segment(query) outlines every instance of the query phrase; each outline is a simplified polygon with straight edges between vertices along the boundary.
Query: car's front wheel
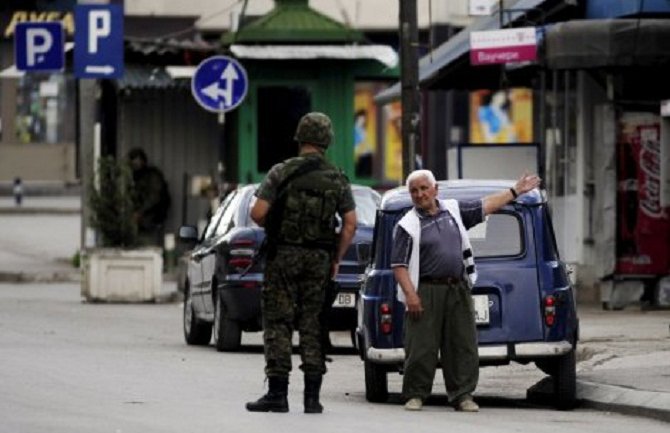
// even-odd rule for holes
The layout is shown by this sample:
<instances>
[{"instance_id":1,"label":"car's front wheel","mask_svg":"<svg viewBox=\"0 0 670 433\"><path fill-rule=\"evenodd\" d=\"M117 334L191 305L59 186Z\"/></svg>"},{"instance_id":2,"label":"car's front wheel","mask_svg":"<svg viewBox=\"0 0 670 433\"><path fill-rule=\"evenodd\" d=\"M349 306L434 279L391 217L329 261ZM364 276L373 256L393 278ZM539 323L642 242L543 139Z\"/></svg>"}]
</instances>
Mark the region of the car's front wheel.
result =
<instances>
[{"instance_id":1,"label":"car's front wheel","mask_svg":"<svg viewBox=\"0 0 670 433\"><path fill-rule=\"evenodd\" d=\"M215 303L214 326L214 342L215 346L218 351L234 351L239 349L241 342L241 330L238 322L227 317L224 303L222 298L217 294Z\"/></svg>"},{"instance_id":2,"label":"car's front wheel","mask_svg":"<svg viewBox=\"0 0 670 433\"><path fill-rule=\"evenodd\" d=\"M388 399L388 388L387 371L381 366L371 362L367 358L364 362L365 385L366 395L366 399L370 402L386 402Z\"/></svg>"},{"instance_id":3,"label":"car's front wheel","mask_svg":"<svg viewBox=\"0 0 670 433\"><path fill-rule=\"evenodd\" d=\"M186 282L184 290L185 296L183 307L183 330L186 343L190 345L208 345L211 339L212 327L210 323L200 321L196 316L194 309L190 288L188 282Z\"/></svg>"}]
</instances>

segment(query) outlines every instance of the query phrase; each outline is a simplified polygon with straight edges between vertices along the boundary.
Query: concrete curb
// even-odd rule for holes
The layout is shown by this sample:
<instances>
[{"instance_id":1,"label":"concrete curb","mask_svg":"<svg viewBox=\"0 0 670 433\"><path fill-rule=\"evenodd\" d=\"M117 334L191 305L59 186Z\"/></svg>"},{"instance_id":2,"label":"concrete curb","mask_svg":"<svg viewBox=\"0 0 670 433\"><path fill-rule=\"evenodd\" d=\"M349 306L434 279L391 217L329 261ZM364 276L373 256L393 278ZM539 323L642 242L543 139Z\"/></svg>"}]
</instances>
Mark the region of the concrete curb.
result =
<instances>
[{"instance_id":1,"label":"concrete curb","mask_svg":"<svg viewBox=\"0 0 670 433\"><path fill-rule=\"evenodd\" d=\"M42 207L0 207L0 214L11 215L34 215L38 214L55 215L61 215L80 214L82 209L74 208Z\"/></svg>"},{"instance_id":2,"label":"concrete curb","mask_svg":"<svg viewBox=\"0 0 670 433\"><path fill-rule=\"evenodd\" d=\"M59 282L81 282L81 274L79 270L73 270L71 271L60 271L36 273L18 272L12 272L0 271L0 282L15 283L27 283L38 282L42 283Z\"/></svg>"},{"instance_id":3,"label":"concrete curb","mask_svg":"<svg viewBox=\"0 0 670 433\"><path fill-rule=\"evenodd\" d=\"M583 406L630 415L640 416L657 419L666 422L670 422L670 394L663 392L648 391L618 386L596 383L587 381L577 380L577 396L582 402Z\"/></svg>"}]
</instances>

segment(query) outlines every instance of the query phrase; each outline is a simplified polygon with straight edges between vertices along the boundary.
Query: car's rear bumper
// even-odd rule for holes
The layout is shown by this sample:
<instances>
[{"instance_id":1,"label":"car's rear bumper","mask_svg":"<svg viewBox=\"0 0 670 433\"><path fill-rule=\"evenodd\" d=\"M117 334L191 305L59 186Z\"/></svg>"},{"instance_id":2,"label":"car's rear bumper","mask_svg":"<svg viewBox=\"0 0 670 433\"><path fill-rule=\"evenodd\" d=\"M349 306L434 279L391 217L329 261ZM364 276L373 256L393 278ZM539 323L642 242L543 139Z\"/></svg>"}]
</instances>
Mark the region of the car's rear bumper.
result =
<instances>
[{"instance_id":1,"label":"car's rear bumper","mask_svg":"<svg viewBox=\"0 0 670 433\"><path fill-rule=\"evenodd\" d=\"M572 344L567 340L554 342L537 342L519 343L508 345L488 345L479 347L479 357L481 361L527 360L531 359L560 356L569 352L572 348ZM385 364L389 364L402 363L405 358L405 352L403 348L382 349L371 347L366 352L367 359L374 363Z\"/></svg>"}]
</instances>

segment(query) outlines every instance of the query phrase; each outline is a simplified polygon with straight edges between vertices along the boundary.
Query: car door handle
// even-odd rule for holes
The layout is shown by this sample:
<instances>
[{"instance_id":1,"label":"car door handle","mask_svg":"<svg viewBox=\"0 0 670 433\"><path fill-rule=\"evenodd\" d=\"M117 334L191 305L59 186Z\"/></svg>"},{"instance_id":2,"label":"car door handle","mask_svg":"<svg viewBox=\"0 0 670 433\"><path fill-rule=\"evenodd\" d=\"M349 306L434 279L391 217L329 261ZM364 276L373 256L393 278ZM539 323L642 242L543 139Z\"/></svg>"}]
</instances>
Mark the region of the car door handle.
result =
<instances>
[{"instance_id":1,"label":"car door handle","mask_svg":"<svg viewBox=\"0 0 670 433\"><path fill-rule=\"evenodd\" d=\"M200 251L192 254L192 256L191 256L194 261L199 262L205 257L214 253L214 250L208 250L204 251Z\"/></svg>"}]
</instances>

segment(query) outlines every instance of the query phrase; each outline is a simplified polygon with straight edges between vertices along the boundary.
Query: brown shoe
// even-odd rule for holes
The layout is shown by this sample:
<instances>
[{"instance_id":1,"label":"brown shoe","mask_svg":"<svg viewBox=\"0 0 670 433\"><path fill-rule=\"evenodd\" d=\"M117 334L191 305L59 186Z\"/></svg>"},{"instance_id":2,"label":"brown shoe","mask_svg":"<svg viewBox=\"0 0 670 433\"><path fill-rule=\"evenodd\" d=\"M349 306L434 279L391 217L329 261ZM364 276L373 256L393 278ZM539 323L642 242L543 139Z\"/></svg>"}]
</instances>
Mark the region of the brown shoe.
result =
<instances>
[{"instance_id":1,"label":"brown shoe","mask_svg":"<svg viewBox=\"0 0 670 433\"><path fill-rule=\"evenodd\" d=\"M455 408L457 411L466 412L478 412L479 410L479 406L473 401L472 397L468 396L460 401L456 406Z\"/></svg>"}]
</instances>

